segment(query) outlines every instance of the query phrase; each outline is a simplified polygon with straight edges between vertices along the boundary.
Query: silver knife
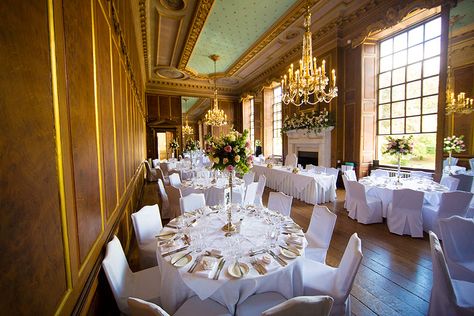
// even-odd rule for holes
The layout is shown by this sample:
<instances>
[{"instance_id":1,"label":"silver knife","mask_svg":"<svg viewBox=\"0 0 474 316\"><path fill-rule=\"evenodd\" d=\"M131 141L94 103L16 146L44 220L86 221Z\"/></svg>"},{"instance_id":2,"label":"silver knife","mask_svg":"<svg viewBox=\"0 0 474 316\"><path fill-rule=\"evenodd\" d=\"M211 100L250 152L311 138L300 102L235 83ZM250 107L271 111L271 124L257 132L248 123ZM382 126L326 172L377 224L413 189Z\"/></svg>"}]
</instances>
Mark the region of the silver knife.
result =
<instances>
[{"instance_id":1,"label":"silver knife","mask_svg":"<svg viewBox=\"0 0 474 316\"><path fill-rule=\"evenodd\" d=\"M195 260L192 266L188 269L188 273L193 273L197 266L200 261L202 260L203 256L204 255L199 255Z\"/></svg>"},{"instance_id":2,"label":"silver knife","mask_svg":"<svg viewBox=\"0 0 474 316\"><path fill-rule=\"evenodd\" d=\"M224 258L223 260L222 258L221 261L220 261L217 269L213 279L216 280L218 280L219 276L225 262Z\"/></svg>"},{"instance_id":3,"label":"silver knife","mask_svg":"<svg viewBox=\"0 0 474 316\"><path fill-rule=\"evenodd\" d=\"M179 252L184 250L188 248L188 246L184 246L186 247L182 247L169 252L165 253L162 254L162 257L165 257Z\"/></svg>"}]
</instances>

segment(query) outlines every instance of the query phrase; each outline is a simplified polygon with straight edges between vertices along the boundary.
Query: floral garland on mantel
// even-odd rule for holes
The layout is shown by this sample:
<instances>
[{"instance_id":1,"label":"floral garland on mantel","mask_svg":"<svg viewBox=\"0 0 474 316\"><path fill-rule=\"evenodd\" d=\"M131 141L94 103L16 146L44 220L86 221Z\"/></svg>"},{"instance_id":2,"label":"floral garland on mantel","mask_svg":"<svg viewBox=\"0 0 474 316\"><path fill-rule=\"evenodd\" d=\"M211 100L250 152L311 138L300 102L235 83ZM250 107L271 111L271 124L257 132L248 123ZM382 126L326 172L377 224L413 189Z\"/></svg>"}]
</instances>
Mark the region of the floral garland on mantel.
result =
<instances>
[{"instance_id":1,"label":"floral garland on mantel","mask_svg":"<svg viewBox=\"0 0 474 316\"><path fill-rule=\"evenodd\" d=\"M293 130L299 130L303 129L307 130L307 133L320 133L323 129L334 126L334 124L330 118L328 111L320 111L319 113L313 110L312 112L308 113L301 112L299 113L295 113L290 117L286 116L282 128L282 133L286 133Z\"/></svg>"}]
</instances>

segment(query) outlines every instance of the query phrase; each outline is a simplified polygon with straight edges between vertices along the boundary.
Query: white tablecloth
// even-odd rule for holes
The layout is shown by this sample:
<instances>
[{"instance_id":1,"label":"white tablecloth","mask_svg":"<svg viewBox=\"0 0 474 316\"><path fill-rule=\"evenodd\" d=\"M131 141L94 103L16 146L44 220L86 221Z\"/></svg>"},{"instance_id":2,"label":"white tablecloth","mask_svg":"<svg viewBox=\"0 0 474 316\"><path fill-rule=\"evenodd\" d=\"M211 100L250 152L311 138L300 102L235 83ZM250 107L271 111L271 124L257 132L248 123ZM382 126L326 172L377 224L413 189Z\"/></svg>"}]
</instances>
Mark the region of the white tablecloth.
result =
<instances>
[{"instance_id":1,"label":"white tablecloth","mask_svg":"<svg viewBox=\"0 0 474 316\"><path fill-rule=\"evenodd\" d=\"M395 178L379 177L366 177L359 180L359 182L365 186L367 195L376 197L382 200L383 213L383 217L387 216L388 205L393 201L393 191L399 189L410 189L424 192L424 202L433 206L439 205L442 193L448 191L447 187L443 186L438 183L428 179L412 178L401 178L401 185L395 185Z\"/></svg>"},{"instance_id":2,"label":"white tablecloth","mask_svg":"<svg viewBox=\"0 0 474 316\"><path fill-rule=\"evenodd\" d=\"M317 204L335 201L336 199L336 177L325 174L317 174L313 172L300 171L300 172L296 174L284 167L276 166L269 168L264 165L258 165L254 164L253 170L256 174L256 179L261 174L266 175L266 186L274 190L280 191L302 201L311 204Z\"/></svg>"},{"instance_id":3,"label":"white tablecloth","mask_svg":"<svg viewBox=\"0 0 474 316\"><path fill-rule=\"evenodd\" d=\"M226 212L210 213L210 209L205 211L209 215L202 215L193 226L183 229L183 233L190 237L191 242L188 251L193 250L193 259L186 266L179 268L174 267L170 262L170 256L163 258L160 254L185 245L181 240L169 248L157 247L157 257L161 272L161 301L164 308L171 314L189 297L196 295L201 299L211 298L227 307L231 313L235 312L236 305L255 293L270 291L277 291L288 298L303 294L302 279L302 267L301 256L294 259L285 259L289 265L281 267L273 258L266 267L267 273L261 276L250 263L249 250L258 250L270 247L270 239L266 238L271 231L277 232L278 239L273 250L278 255L279 244L284 244L288 237L280 233L287 229L284 225L294 225L291 219L265 209L252 210L248 208L234 212L233 220L240 222L240 232L230 237L224 237L224 233L220 228L227 222ZM226 261L218 280L212 279L215 269L209 271L203 269L199 263L194 273L187 272L197 256L206 250L216 250L221 253ZM235 264L235 256L249 267L249 272L242 278L238 279L231 276L228 272L228 267ZM204 237L200 249L196 248L197 233ZM302 256L307 243L303 236L300 241L302 246ZM165 226L164 231L174 230ZM254 257L262 259L263 254Z\"/></svg>"},{"instance_id":4,"label":"white tablecloth","mask_svg":"<svg viewBox=\"0 0 474 316\"><path fill-rule=\"evenodd\" d=\"M183 181L181 189L182 196L186 196L192 193L204 193L206 201L214 201L223 200L224 197L219 197L214 195L219 191L209 190L213 187L220 188L224 188L228 187L228 178L220 177L222 178L217 178L217 181L213 183L213 180L210 178L195 178L185 181ZM233 181L233 192L241 195L239 196L244 196L245 190L245 184L242 180L235 177Z\"/></svg>"}]
</instances>

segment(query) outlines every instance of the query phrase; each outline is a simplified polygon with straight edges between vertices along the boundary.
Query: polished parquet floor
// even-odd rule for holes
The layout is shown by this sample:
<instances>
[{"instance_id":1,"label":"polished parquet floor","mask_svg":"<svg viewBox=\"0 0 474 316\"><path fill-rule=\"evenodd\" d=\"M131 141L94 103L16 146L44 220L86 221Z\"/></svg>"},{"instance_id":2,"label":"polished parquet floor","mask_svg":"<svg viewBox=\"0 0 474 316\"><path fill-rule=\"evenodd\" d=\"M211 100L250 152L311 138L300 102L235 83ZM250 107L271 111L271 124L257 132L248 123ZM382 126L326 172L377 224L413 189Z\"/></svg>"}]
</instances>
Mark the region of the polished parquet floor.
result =
<instances>
[{"instance_id":1,"label":"polished parquet floor","mask_svg":"<svg viewBox=\"0 0 474 316\"><path fill-rule=\"evenodd\" d=\"M398 236L389 232L386 223L366 225L360 224L349 218L343 206L345 190L337 190L337 202L324 204L338 216L327 257L327 264L337 267L341 259L348 240L353 233L357 232L362 241L363 259L352 289L352 315L407 315L414 316L427 314L432 283L432 268L429 241L427 234L423 239L417 239L406 236ZM294 199L291 216L300 225L306 230L309 224L313 206ZM148 183L145 187L141 203L143 205L154 204L158 202L158 196L156 183ZM132 266L136 263L136 251L132 248L130 262ZM263 201L266 206L269 190L266 188Z\"/></svg>"}]
</instances>

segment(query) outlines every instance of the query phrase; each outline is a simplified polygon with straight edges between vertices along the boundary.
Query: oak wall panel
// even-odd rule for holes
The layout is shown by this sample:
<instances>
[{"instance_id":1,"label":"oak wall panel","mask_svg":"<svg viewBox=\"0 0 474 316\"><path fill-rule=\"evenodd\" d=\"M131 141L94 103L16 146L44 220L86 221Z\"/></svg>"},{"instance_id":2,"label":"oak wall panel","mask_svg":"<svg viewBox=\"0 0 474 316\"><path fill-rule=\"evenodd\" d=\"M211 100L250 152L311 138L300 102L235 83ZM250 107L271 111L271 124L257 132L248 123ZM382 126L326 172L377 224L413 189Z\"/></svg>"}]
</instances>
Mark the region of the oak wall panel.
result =
<instances>
[{"instance_id":1,"label":"oak wall panel","mask_svg":"<svg viewBox=\"0 0 474 316\"><path fill-rule=\"evenodd\" d=\"M122 141L123 137L122 114L121 83L121 74L119 54L120 54L116 45L113 42L112 49L112 65L113 79L114 113L115 130L116 144L116 158L117 180L117 186L118 198L120 199L124 191L123 168L123 145Z\"/></svg>"},{"instance_id":2,"label":"oak wall panel","mask_svg":"<svg viewBox=\"0 0 474 316\"><path fill-rule=\"evenodd\" d=\"M51 78L47 4L44 0L16 1L5 0L0 2L0 58L2 65L0 76L0 147L2 158L0 164L0 191L2 215L0 225L0 265L2 269L0 280L0 310L3 315L52 315L67 289L64 255L61 230L60 203L58 191L58 179Z\"/></svg>"}]
</instances>

